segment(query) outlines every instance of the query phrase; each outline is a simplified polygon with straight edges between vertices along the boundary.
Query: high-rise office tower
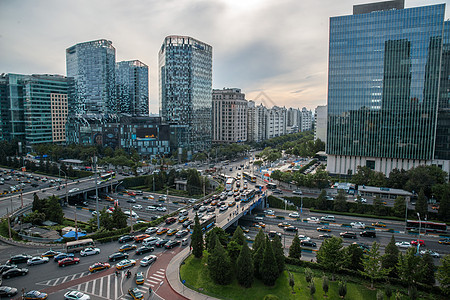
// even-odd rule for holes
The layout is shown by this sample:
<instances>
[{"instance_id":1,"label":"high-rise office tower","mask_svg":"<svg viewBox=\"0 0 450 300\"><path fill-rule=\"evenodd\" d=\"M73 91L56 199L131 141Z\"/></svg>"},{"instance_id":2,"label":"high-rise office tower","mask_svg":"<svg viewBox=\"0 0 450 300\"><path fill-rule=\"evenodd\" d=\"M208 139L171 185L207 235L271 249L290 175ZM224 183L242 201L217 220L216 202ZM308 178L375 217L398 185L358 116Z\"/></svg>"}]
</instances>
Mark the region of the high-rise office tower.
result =
<instances>
[{"instance_id":1,"label":"high-rise office tower","mask_svg":"<svg viewBox=\"0 0 450 300\"><path fill-rule=\"evenodd\" d=\"M404 9L404 0L395 0L354 6L353 15L330 18L328 93L327 168L330 173L339 174L354 174L359 166L365 166L388 175L394 168L407 170L425 164L435 164L448 172L450 159L448 140L449 127L448 103L448 43L449 21L444 21L445 4L410 8Z\"/></svg>"},{"instance_id":2,"label":"high-rise office tower","mask_svg":"<svg viewBox=\"0 0 450 300\"><path fill-rule=\"evenodd\" d=\"M212 47L202 42L187 36L167 36L164 41L159 52L159 74L160 114L164 120L171 123L175 123L186 130L185 135L179 134L185 138L177 143L179 147L195 151L200 151L209 148L211 144L212 132Z\"/></svg>"},{"instance_id":3,"label":"high-rise office tower","mask_svg":"<svg viewBox=\"0 0 450 300\"><path fill-rule=\"evenodd\" d=\"M66 59L67 77L73 78L73 87L71 87L69 102L69 111L71 115L82 116L80 115L94 116L98 117L117 113L117 104L115 94L115 49L110 41L102 39L77 44L66 49Z\"/></svg>"},{"instance_id":4,"label":"high-rise office tower","mask_svg":"<svg viewBox=\"0 0 450 300\"><path fill-rule=\"evenodd\" d=\"M148 115L149 111L148 66L138 60L133 60L131 61L122 61L116 63L116 93L118 104L118 112L123 113L127 113L133 115Z\"/></svg>"},{"instance_id":5,"label":"high-rise office tower","mask_svg":"<svg viewBox=\"0 0 450 300\"><path fill-rule=\"evenodd\" d=\"M213 142L222 143L230 143L243 142L247 141L247 114L248 104L245 98L245 94L241 92L241 90L237 88L224 88L223 90L215 89L213 91L212 101L213 107L213 120L212 124L213 132Z\"/></svg>"},{"instance_id":6,"label":"high-rise office tower","mask_svg":"<svg viewBox=\"0 0 450 300\"><path fill-rule=\"evenodd\" d=\"M322 141L326 143L327 131L327 106L317 106L315 110L315 119L314 136L314 140L320 139Z\"/></svg>"},{"instance_id":7,"label":"high-rise office tower","mask_svg":"<svg viewBox=\"0 0 450 300\"><path fill-rule=\"evenodd\" d=\"M18 140L26 143L25 145L30 151L34 144L45 143L65 143L66 139L67 104L68 94L68 81L66 77L58 75L33 75L11 74L3 74L0 78L0 119L1 123L0 130L2 134L0 139L9 140Z\"/></svg>"}]
</instances>

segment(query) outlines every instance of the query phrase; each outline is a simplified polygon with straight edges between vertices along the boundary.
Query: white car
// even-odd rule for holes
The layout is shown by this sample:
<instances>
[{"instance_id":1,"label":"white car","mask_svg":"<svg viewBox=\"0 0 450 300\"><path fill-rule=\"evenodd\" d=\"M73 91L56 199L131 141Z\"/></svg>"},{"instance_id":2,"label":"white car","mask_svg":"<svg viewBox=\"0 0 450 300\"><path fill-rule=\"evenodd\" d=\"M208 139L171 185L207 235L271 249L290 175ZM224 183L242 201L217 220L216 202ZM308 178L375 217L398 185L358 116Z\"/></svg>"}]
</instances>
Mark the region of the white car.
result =
<instances>
[{"instance_id":1,"label":"white car","mask_svg":"<svg viewBox=\"0 0 450 300\"><path fill-rule=\"evenodd\" d=\"M64 299L67 300L90 300L90 296L79 291L73 290L74 291L70 291L64 294Z\"/></svg>"},{"instance_id":2,"label":"white car","mask_svg":"<svg viewBox=\"0 0 450 300\"><path fill-rule=\"evenodd\" d=\"M294 194L301 195L303 194L301 190L294 190L292 193Z\"/></svg>"},{"instance_id":3,"label":"white car","mask_svg":"<svg viewBox=\"0 0 450 300\"><path fill-rule=\"evenodd\" d=\"M226 211L228 208L228 206L226 205L222 205L219 210L220 211Z\"/></svg>"},{"instance_id":4,"label":"white car","mask_svg":"<svg viewBox=\"0 0 450 300\"><path fill-rule=\"evenodd\" d=\"M146 209L148 211L155 211L158 209L154 206L147 206Z\"/></svg>"},{"instance_id":5,"label":"white car","mask_svg":"<svg viewBox=\"0 0 450 300\"><path fill-rule=\"evenodd\" d=\"M156 255L151 255L144 257L140 262L140 266L143 267L145 267L151 264L156 261L157 257Z\"/></svg>"},{"instance_id":6,"label":"white car","mask_svg":"<svg viewBox=\"0 0 450 300\"><path fill-rule=\"evenodd\" d=\"M274 215L275 213L275 211L273 210L269 210L271 209L265 211L265 213L269 215Z\"/></svg>"},{"instance_id":7,"label":"white car","mask_svg":"<svg viewBox=\"0 0 450 300\"><path fill-rule=\"evenodd\" d=\"M91 215L92 213L92 216L96 216L97 215L97 211L93 210L95 211L92 211Z\"/></svg>"},{"instance_id":8,"label":"white car","mask_svg":"<svg viewBox=\"0 0 450 300\"><path fill-rule=\"evenodd\" d=\"M335 217L331 215L329 215L321 217L322 222L323 221L326 221L331 222L329 221L333 222L335 221Z\"/></svg>"},{"instance_id":9,"label":"white car","mask_svg":"<svg viewBox=\"0 0 450 300\"><path fill-rule=\"evenodd\" d=\"M201 212L203 212L207 210L207 207L203 206L201 206L198 211Z\"/></svg>"},{"instance_id":10,"label":"white car","mask_svg":"<svg viewBox=\"0 0 450 300\"><path fill-rule=\"evenodd\" d=\"M354 228L359 228L363 229L365 228L365 224L361 222L353 222L349 224Z\"/></svg>"},{"instance_id":11,"label":"white car","mask_svg":"<svg viewBox=\"0 0 450 300\"><path fill-rule=\"evenodd\" d=\"M403 248L408 248L413 246L408 242L404 241L402 242L397 242L394 244L398 247Z\"/></svg>"},{"instance_id":12,"label":"white car","mask_svg":"<svg viewBox=\"0 0 450 300\"><path fill-rule=\"evenodd\" d=\"M142 244L145 246L150 246L155 245L158 241L162 240L158 237L151 237L144 239L144 240Z\"/></svg>"},{"instance_id":13,"label":"white car","mask_svg":"<svg viewBox=\"0 0 450 300\"><path fill-rule=\"evenodd\" d=\"M46 263L50 262L48 257L33 257L30 259L28 259L27 264L28 265L30 266L35 265Z\"/></svg>"},{"instance_id":14,"label":"white car","mask_svg":"<svg viewBox=\"0 0 450 300\"><path fill-rule=\"evenodd\" d=\"M157 207L157 211L166 212L167 210L167 208L165 207Z\"/></svg>"},{"instance_id":15,"label":"white car","mask_svg":"<svg viewBox=\"0 0 450 300\"><path fill-rule=\"evenodd\" d=\"M67 192L71 193L76 192L80 190L79 188L74 188L72 189L71 189Z\"/></svg>"},{"instance_id":16,"label":"white car","mask_svg":"<svg viewBox=\"0 0 450 300\"><path fill-rule=\"evenodd\" d=\"M145 230L145 234L151 234L155 233L158 229L158 227L150 227Z\"/></svg>"},{"instance_id":17,"label":"white car","mask_svg":"<svg viewBox=\"0 0 450 300\"><path fill-rule=\"evenodd\" d=\"M294 218L299 218L300 216L298 212L294 212L292 213L291 214L290 212L289 217Z\"/></svg>"},{"instance_id":18,"label":"white car","mask_svg":"<svg viewBox=\"0 0 450 300\"><path fill-rule=\"evenodd\" d=\"M309 241L311 238L307 236L301 235L297 236L299 237L300 241Z\"/></svg>"},{"instance_id":19,"label":"white car","mask_svg":"<svg viewBox=\"0 0 450 300\"><path fill-rule=\"evenodd\" d=\"M193 203L197 202L197 199L189 199L188 201L189 203Z\"/></svg>"},{"instance_id":20,"label":"white car","mask_svg":"<svg viewBox=\"0 0 450 300\"><path fill-rule=\"evenodd\" d=\"M91 255L100 254L100 249L98 248L94 248L90 247L85 249L80 252L80 256L87 256Z\"/></svg>"},{"instance_id":21,"label":"white car","mask_svg":"<svg viewBox=\"0 0 450 300\"><path fill-rule=\"evenodd\" d=\"M436 258L440 258L440 254L434 251L428 249L426 250L421 250L419 253L422 255L426 255L424 254L429 253L432 257Z\"/></svg>"},{"instance_id":22,"label":"white car","mask_svg":"<svg viewBox=\"0 0 450 300\"><path fill-rule=\"evenodd\" d=\"M142 210L142 205L136 204L138 205L133 205L133 209L140 210Z\"/></svg>"},{"instance_id":23,"label":"white car","mask_svg":"<svg viewBox=\"0 0 450 300\"><path fill-rule=\"evenodd\" d=\"M320 221L320 219L316 217L311 217L307 218L307 221L313 223L319 223Z\"/></svg>"},{"instance_id":24,"label":"white car","mask_svg":"<svg viewBox=\"0 0 450 300\"><path fill-rule=\"evenodd\" d=\"M132 217L132 218L136 219L140 217L133 211L132 213ZM131 213L128 209L127 211L124 211L124 214L128 216L130 216L131 214Z\"/></svg>"}]
</instances>

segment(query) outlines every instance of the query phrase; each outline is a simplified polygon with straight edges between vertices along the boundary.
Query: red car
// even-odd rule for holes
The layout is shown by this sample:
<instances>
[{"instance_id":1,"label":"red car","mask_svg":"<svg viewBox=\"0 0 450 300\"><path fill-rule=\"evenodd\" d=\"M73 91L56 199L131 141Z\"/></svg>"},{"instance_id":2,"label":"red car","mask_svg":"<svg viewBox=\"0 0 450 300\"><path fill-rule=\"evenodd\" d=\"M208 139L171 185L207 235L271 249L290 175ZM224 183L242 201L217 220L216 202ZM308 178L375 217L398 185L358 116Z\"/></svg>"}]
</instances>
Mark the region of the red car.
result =
<instances>
[{"instance_id":1,"label":"red car","mask_svg":"<svg viewBox=\"0 0 450 300\"><path fill-rule=\"evenodd\" d=\"M425 244L424 240L412 240L411 243L411 245L417 246L418 241L420 245L421 246L425 246Z\"/></svg>"},{"instance_id":2,"label":"red car","mask_svg":"<svg viewBox=\"0 0 450 300\"><path fill-rule=\"evenodd\" d=\"M171 218L168 218L165 220L166 224L171 224L176 222L178 220L174 217L169 217Z\"/></svg>"},{"instance_id":3,"label":"red car","mask_svg":"<svg viewBox=\"0 0 450 300\"><path fill-rule=\"evenodd\" d=\"M80 261L80 259L76 257L70 257L63 259L58 262L59 267L65 267L67 265L78 264Z\"/></svg>"}]
</instances>

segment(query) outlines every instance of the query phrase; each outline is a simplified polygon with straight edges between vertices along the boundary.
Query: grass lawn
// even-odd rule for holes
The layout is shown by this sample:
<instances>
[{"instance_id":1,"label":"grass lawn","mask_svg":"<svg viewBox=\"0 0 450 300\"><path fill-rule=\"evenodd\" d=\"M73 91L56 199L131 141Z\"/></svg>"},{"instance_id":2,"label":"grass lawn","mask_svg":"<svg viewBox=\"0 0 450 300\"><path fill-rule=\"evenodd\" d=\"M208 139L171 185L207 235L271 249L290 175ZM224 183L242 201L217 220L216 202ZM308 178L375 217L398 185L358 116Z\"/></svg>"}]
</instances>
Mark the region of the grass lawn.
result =
<instances>
[{"instance_id":1,"label":"grass lawn","mask_svg":"<svg viewBox=\"0 0 450 300\"><path fill-rule=\"evenodd\" d=\"M323 272L318 270L313 270L316 291L312 298L311 298L310 291L305 279L304 268L290 265L288 267L290 271L294 276L295 285L293 294L289 283L289 278L288 271L284 271L282 275L277 279L276 284L272 287L266 287L260 280L255 280L251 288L242 288L235 279L231 284L223 286L215 284L210 280L206 266L206 257L197 260L192 254L180 268L181 279L186 281L186 286L205 294L221 299L245 300L262 299L268 294L276 295L281 300L288 299L340 299L338 292L338 281L331 282L331 275L328 274L329 282L329 286L328 297L324 297L322 286L322 280ZM376 299L377 289L370 290L370 283L357 278L346 278L347 282L347 294L345 299L366 300ZM431 295L420 295L419 299L436 299ZM378 289L384 289L384 284L379 284ZM392 287L394 296L396 287ZM402 293L406 293L405 289L401 288ZM403 299L409 299L405 294ZM393 295L390 299L394 299Z\"/></svg>"}]
</instances>

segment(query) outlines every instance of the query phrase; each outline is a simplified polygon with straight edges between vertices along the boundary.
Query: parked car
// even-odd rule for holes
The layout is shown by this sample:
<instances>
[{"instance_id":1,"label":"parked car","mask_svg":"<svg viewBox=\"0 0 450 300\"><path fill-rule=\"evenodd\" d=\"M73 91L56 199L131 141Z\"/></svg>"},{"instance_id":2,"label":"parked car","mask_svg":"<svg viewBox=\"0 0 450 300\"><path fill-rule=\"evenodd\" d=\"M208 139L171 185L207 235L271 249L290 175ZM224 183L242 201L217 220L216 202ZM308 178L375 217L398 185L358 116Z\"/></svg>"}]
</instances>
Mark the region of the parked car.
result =
<instances>
[{"instance_id":1,"label":"parked car","mask_svg":"<svg viewBox=\"0 0 450 300\"><path fill-rule=\"evenodd\" d=\"M95 263L89 267L89 270L91 273L110 268L110 264L105 262L106 263L98 262L96 263Z\"/></svg>"},{"instance_id":2,"label":"parked car","mask_svg":"<svg viewBox=\"0 0 450 300\"><path fill-rule=\"evenodd\" d=\"M54 256L59 254L62 252L53 250L49 250L47 251L42 254L41 253L41 257L54 257Z\"/></svg>"},{"instance_id":3,"label":"parked car","mask_svg":"<svg viewBox=\"0 0 450 300\"><path fill-rule=\"evenodd\" d=\"M356 239L357 237L355 233L353 232L341 232L340 235L343 238L349 238Z\"/></svg>"},{"instance_id":4,"label":"parked car","mask_svg":"<svg viewBox=\"0 0 450 300\"><path fill-rule=\"evenodd\" d=\"M150 227L145 230L145 234L152 234L158 231L158 227Z\"/></svg>"},{"instance_id":5,"label":"parked car","mask_svg":"<svg viewBox=\"0 0 450 300\"><path fill-rule=\"evenodd\" d=\"M121 252L117 252L112 254L108 256L109 261L115 261L128 258L129 255L126 253Z\"/></svg>"},{"instance_id":6,"label":"parked car","mask_svg":"<svg viewBox=\"0 0 450 300\"><path fill-rule=\"evenodd\" d=\"M64 294L64 300L90 300L90 296L79 291L73 290Z\"/></svg>"},{"instance_id":7,"label":"parked car","mask_svg":"<svg viewBox=\"0 0 450 300\"><path fill-rule=\"evenodd\" d=\"M298 212L294 212L292 213L291 214L290 212L289 217L294 218L299 218L300 216Z\"/></svg>"},{"instance_id":8,"label":"parked car","mask_svg":"<svg viewBox=\"0 0 450 300\"><path fill-rule=\"evenodd\" d=\"M63 259L69 257L74 257L74 253L61 253L55 256L54 257L54 261L57 262L58 262Z\"/></svg>"},{"instance_id":9,"label":"parked car","mask_svg":"<svg viewBox=\"0 0 450 300\"><path fill-rule=\"evenodd\" d=\"M403 248L407 248L412 247L411 243L404 241L400 241L402 242L397 242L394 244L398 247Z\"/></svg>"},{"instance_id":10,"label":"parked car","mask_svg":"<svg viewBox=\"0 0 450 300\"><path fill-rule=\"evenodd\" d=\"M78 264L80 261L80 259L76 257L69 257L64 259L63 259L58 262L58 266L60 267L64 267L68 265Z\"/></svg>"},{"instance_id":11,"label":"parked car","mask_svg":"<svg viewBox=\"0 0 450 300\"><path fill-rule=\"evenodd\" d=\"M151 264L156 261L157 257L156 255L151 255L144 257L140 262L140 266L143 267L145 267Z\"/></svg>"},{"instance_id":12,"label":"parked car","mask_svg":"<svg viewBox=\"0 0 450 300\"><path fill-rule=\"evenodd\" d=\"M24 268L13 268L6 271L2 274L2 278L3 278L7 279L12 277L23 276L28 274L28 269Z\"/></svg>"},{"instance_id":13,"label":"parked car","mask_svg":"<svg viewBox=\"0 0 450 300\"><path fill-rule=\"evenodd\" d=\"M121 261L116 265L116 268L119 270L126 268L135 266L136 262L134 259L125 259Z\"/></svg>"},{"instance_id":14,"label":"parked car","mask_svg":"<svg viewBox=\"0 0 450 300\"><path fill-rule=\"evenodd\" d=\"M119 249L118 251L120 252L124 252L129 250L133 250L137 248L137 246L133 244L124 244L126 245L122 245Z\"/></svg>"},{"instance_id":15,"label":"parked car","mask_svg":"<svg viewBox=\"0 0 450 300\"><path fill-rule=\"evenodd\" d=\"M30 290L32 291L25 292L22 297L22 299L29 300L35 300L40 299L38 300L43 300L47 299L48 295L49 294L45 293L35 290Z\"/></svg>"},{"instance_id":16,"label":"parked car","mask_svg":"<svg viewBox=\"0 0 450 300\"><path fill-rule=\"evenodd\" d=\"M19 255L12 256L7 262L7 264L12 264L25 263L30 259L33 257L30 255L23 254L19 254Z\"/></svg>"},{"instance_id":17,"label":"parked car","mask_svg":"<svg viewBox=\"0 0 450 300\"><path fill-rule=\"evenodd\" d=\"M354 228L360 228L364 229L365 228L365 224L361 222L353 222L349 224Z\"/></svg>"},{"instance_id":18,"label":"parked car","mask_svg":"<svg viewBox=\"0 0 450 300\"><path fill-rule=\"evenodd\" d=\"M0 297L11 297L15 296L18 292L19 291L15 288L6 286L0 286ZM41 299L46 299L44 298L43 298ZM24 297L23 299L25 299Z\"/></svg>"},{"instance_id":19,"label":"parked car","mask_svg":"<svg viewBox=\"0 0 450 300\"><path fill-rule=\"evenodd\" d=\"M418 242L420 246L425 246L425 241L423 240L412 240L411 243L411 245L417 246Z\"/></svg>"},{"instance_id":20,"label":"parked car","mask_svg":"<svg viewBox=\"0 0 450 300\"><path fill-rule=\"evenodd\" d=\"M180 241L178 240L172 240L170 241L163 246L167 249L171 249L176 246L180 245Z\"/></svg>"},{"instance_id":21,"label":"parked car","mask_svg":"<svg viewBox=\"0 0 450 300\"><path fill-rule=\"evenodd\" d=\"M422 255L424 255L428 253L429 254L433 257L436 258L440 258L440 254L434 251L427 249L425 250L421 250L419 253Z\"/></svg>"},{"instance_id":22,"label":"parked car","mask_svg":"<svg viewBox=\"0 0 450 300\"><path fill-rule=\"evenodd\" d=\"M312 240L303 240L300 242L301 246L312 247L316 247L316 243L311 241Z\"/></svg>"},{"instance_id":23,"label":"parked car","mask_svg":"<svg viewBox=\"0 0 450 300\"><path fill-rule=\"evenodd\" d=\"M47 257L33 257L27 261L27 265L30 266L41 264L47 263L49 262L49 258Z\"/></svg>"},{"instance_id":24,"label":"parked car","mask_svg":"<svg viewBox=\"0 0 450 300\"><path fill-rule=\"evenodd\" d=\"M118 239L119 243L124 243L129 241L133 241L134 240L134 236L129 235L126 235L122 236Z\"/></svg>"},{"instance_id":25,"label":"parked car","mask_svg":"<svg viewBox=\"0 0 450 300\"><path fill-rule=\"evenodd\" d=\"M374 231L366 231L368 230L360 232L360 236L362 237L366 237L375 238L376 236L376 232Z\"/></svg>"},{"instance_id":26,"label":"parked car","mask_svg":"<svg viewBox=\"0 0 450 300\"><path fill-rule=\"evenodd\" d=\"M322 221L331 222L335 222L335 217L331 215L327 215L322 217L321 218Z\"/></svg>"},{"instance_id":27,"label":"parked car","mask_svg":"<svg viewBox=\"0 0 450 300\"><path fill-rule=\"evenodd\" d=\"M152 252L154 251L154 247L147 246L143 246L139 248L136 251L136 255L144 254L145 253Z\"/></svg>"}]
</instances>

